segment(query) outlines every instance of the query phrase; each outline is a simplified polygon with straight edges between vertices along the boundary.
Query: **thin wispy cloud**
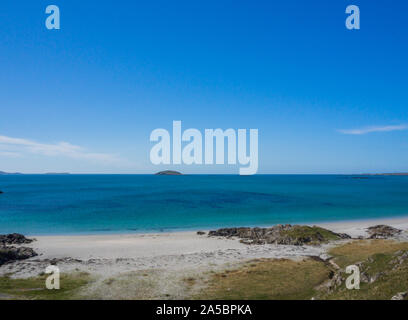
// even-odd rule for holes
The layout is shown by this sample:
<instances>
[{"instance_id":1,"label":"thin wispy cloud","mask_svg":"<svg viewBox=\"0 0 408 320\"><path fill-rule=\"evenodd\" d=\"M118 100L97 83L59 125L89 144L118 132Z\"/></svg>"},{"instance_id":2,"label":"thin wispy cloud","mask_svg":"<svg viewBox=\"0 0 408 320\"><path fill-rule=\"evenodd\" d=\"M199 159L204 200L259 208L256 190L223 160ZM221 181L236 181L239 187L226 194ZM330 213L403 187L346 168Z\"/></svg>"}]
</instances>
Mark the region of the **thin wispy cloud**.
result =
<instances>
[{"instance_id":1,"label":"thin wispy cloud","mask_svg":"<svg viewBox=\"0 0 408 320\"><path fill-rule=\"evenodd\" d=\"M65 142L61 142L53 144L46 143L42 143L26 139L16 138L5 136L0 136L0 156L17 157L23 156L29 154L36 154L44 156L49 156L53 157L58 156L81 160L87 160L107 165L128 165L131 163L115 154L88 152L85 148Z\"/></svg>"},{"instance_id":2,"label":"thin wispy cloud","mask_svg":"<svg viewBox=\"0 0 408 320\"><path fill-rule=\"evenodd\" d=\"M356 129L350 129L338 130L340 133L352 135L362 135L370 133L379 132L384 132L399 131L408 130L408 125L391 125L389 126L377 126L367 127Z\"/></svg>"},{"instance_id":3,"label":"thin wispy cloud","mask_svg":"<svg viewBox=\"0 0 408 320\"><path fill-rule=\"evenodd\" d=\"M8 157L17 158L23 156L20 153L16 152L4 151L0 151L0 158L1 156Z\"/></svg>"}]
</instances>

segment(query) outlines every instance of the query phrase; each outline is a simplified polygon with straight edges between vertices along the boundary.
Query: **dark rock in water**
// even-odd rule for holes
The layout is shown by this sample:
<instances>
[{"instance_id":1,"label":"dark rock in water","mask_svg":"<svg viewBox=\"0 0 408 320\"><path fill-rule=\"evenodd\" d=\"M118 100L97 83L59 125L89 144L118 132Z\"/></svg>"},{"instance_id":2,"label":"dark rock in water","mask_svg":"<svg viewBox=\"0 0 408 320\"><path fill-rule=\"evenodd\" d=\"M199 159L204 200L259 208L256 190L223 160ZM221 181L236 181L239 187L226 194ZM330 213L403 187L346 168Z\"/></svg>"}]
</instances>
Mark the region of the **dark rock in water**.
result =
<instances>
[{"instance_id":1,"label":"dark rock in water","mask_svg":"<svg viewBox=\"0 0 408 320\"><path fill-rule=\"evenodd\" d=\"M156 175L181 175L183 174L177 171L167 170L164 171L162 171L155 174Z\"/></svg>"},{"instance_id":2,"label":"dark rock in water","mask_svg":"<svg viewBox=\"0 0 408 320\"><path fill-rule=\"evenodd\" d=\"M238 228L225 228L209 232L208 236L212 236L225 237L229 238L234 237L240 238L242 243L249 244L271 244L298 245L316 245L334 240L347 239L352 238L346 234L338 234L326 229L315 226L311 227L310 226L290 225L277 225L270 228L250 228L246 227Z\"/></svg>"},{"instance_id":3,"label":"dark rock in water","mask_svg":"<svg viewBox=\"0 0 408 320\"><path fill-rule=\"evenodd\" d=\"M402 230L397 229L390 226L384 225L378 225L370 227L367 230L370 239L387 239L387 238L395 236L402 232Z\"/></svg>"},{"instance_id":4,"label":"dark rock in water","mask_svg":"<svg viewBox=\"0 0 408 320\"><path fill-rule=\"evenodd\" d=\"M197 231L197 235L205 235L206 233L207 232L201 231Z\"/></svg>"},{"instance_id":5,"label":"dark rock in water","mask_svg":"<svg viewBox=\"0 0 408 320\"><path fill-rule=\"evenodd\" d=\"M4 246L0 246L0 265L4 264L5 263L14 261L27 259L32 257L37 256L37 254L32 248L22 247L18 247L18 248L11 246L8 247Z\"/></svg>"},{"instance_id":6,"label":"dark rock in water","mask_svg":"<svg viewBox=\"0 0 408 320\"><path fill-rule=\"evenodd\" d=\"M0 194L3 194L4 192L0 190Z\"/></svg>"},{"instance_id":7,"label":"dark rock in water","mask_svg":"<svg viewBox=\"0 0 408 320\"><path fill-rule=\"evenodd\" d=\"M0 236L0 245L13 244L26 244L30 243L34 241L33 239L29 239L24 236L24 235L16 233L11 234L1 235Z\"/></svg>"}]
</instances>

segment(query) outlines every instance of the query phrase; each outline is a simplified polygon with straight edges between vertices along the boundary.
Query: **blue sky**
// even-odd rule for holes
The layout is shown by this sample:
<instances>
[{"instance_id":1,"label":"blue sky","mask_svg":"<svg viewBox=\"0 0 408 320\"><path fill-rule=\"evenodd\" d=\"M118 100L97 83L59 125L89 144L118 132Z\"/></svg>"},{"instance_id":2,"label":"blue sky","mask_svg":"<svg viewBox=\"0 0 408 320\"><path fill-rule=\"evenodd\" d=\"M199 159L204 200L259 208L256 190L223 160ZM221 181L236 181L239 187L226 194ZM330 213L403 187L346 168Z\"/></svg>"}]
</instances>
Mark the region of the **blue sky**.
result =
<instances>
[{"instance_id":1,"label":"blue sky","mask_svg":"<svg viewBox=\"0 0 408 320\"><path fill-rule=\"evenodd\" d=\"M77 1L73 0L33 1L5 1L1 2L0 22L0 170L28 172L68 171L78 173L149 173L165 168L152 166L149 159L151 131L157 128L171 129L173 120L181 120L184 128L236 128L259 129L259 173L343 173L408 171L407 88L408 58L408 3L404 1L322 1L318 0L258 1ZM166 166L189 173L237 173L237 166ZM345 28L345 8L350 4L359 5L361 12L361 29L352 31ZM45 7L50 4L58 5L61 12L61 30L45 29Z\"/></svg>"}]
</instances>

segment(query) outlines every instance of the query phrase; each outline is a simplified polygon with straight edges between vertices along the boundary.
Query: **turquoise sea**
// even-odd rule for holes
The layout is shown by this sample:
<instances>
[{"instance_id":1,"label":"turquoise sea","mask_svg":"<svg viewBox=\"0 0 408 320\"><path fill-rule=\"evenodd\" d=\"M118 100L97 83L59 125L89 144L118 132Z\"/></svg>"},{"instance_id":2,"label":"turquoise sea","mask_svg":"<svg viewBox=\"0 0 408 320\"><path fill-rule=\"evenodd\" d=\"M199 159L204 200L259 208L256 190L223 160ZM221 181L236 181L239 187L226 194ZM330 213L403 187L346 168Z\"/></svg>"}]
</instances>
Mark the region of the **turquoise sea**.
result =
<instances>
[{"instance_id":1,"label":"turquoise sea","mask_svg":"<svg viewBox=\"0 0 408 320\"><path fill-rule=\"evenodd\" d=\"M156 176L152 175L0 175L0 190L5 191L0 196L0 233L17 232L30 235L156 232L205 229L236 226L265 226L281 223L308 223L404 216L408 216L408 176L369 176L365 177L342 175L261 175L251 176L217 175Z\"/></svg>"}]
</instances>

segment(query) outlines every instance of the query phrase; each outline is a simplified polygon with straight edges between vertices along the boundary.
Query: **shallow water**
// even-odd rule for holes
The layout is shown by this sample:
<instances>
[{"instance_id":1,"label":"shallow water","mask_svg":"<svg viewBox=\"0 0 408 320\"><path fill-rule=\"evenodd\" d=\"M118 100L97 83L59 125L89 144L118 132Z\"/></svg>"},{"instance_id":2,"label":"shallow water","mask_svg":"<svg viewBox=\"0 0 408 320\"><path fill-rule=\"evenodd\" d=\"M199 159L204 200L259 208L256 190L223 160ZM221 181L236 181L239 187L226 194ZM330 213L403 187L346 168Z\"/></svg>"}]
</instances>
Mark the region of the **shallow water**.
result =
<instances>
[{"instance_id":1,"label":"shallow water","mask_svg":"<svg viewBox=\"0 0 408 320\"><path fill-rule=\"evenodd\" d=\"M0 189L6 193L0 195L0 233L18 232L26 234L73 234L120 233L170 231L205 229L228 226L258 226L282 223L306 223L408 216L408 176L371 176L361 179L356 176L338 175L258 175L254 176L212 175L163 176L145 175L0 175Z\"/></svg>"}]
</instances>

